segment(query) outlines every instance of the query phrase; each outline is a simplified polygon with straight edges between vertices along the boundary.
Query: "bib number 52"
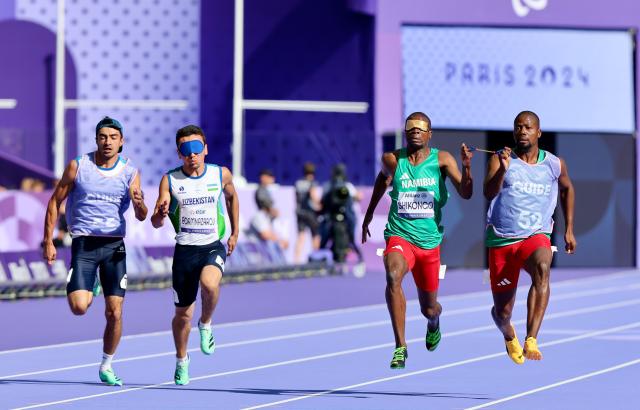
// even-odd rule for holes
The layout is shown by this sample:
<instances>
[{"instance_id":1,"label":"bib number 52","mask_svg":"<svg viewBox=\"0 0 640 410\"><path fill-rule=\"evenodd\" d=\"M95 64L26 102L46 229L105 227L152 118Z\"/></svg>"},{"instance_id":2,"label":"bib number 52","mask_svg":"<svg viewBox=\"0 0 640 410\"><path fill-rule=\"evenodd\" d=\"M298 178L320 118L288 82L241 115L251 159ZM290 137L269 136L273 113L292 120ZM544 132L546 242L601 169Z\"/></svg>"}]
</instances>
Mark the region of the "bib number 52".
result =
<instances>
[{"instance_id":1,"label":"bib number 52","mask_svg":"<svg viewBox=\"0 0 640 410\"><path fill-rule=\"evenodd\" d=\"M542 226L542 218L541 213L538 212L522 211L518 217L518 224L522 229L541 228Z\"/></svg>"}]
</instances>

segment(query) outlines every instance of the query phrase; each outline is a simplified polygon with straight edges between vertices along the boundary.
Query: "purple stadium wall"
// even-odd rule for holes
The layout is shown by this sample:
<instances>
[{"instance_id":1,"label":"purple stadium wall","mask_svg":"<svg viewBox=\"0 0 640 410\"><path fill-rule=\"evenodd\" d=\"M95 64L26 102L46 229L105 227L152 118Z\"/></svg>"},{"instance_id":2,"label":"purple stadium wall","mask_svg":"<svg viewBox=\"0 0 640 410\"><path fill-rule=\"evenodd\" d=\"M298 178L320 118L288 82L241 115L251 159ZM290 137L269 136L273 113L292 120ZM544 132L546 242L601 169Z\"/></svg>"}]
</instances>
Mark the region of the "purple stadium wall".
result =
<instances>
[{"instance_id":1,"label":"purple stadium wall","mask_svg":"<svg viewBox=\"0 0 640 410\"><path fill-rule=\"evenodd\" d=\"M313 1L307 0L280 0L276 9L272 3L248 0L245 4L245 99L256 99L365 101L371 105L367 114L340 114L270 111L247 111L245 115L246 142L245 153L245 174L250 181L256 181L261 168L273 168L278 182L291 185L300 175L303 162L310 160L318 164L318 178L323 180L328 178L331 166L338 162L346 162L353 183L369 184L373 181L375 168L373 122L373 20L370 16L353 11L346 0ZM233 48L233 0L202 2L202 20L210 23L202 25L201 115L206 132L225 148L208 155L213 162L230 165L231 122Z\"/></svg>"}]
</instances>

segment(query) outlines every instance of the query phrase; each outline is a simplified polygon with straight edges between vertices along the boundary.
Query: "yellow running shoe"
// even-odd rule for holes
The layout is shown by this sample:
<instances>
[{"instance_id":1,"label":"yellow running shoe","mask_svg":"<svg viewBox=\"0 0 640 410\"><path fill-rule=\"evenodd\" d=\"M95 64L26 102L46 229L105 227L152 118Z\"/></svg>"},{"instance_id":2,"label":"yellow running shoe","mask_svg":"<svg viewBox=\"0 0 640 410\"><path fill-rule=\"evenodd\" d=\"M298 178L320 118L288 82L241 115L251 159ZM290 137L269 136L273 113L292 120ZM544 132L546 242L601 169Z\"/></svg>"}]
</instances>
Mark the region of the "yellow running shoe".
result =
<instances>
[{"instance_id":1,"label":"yellow running shoe","mask_svg":"<svg viewBox=\"0 0 640 410\"><path fill-rule=\"evenodd\" d=\"M523 364L525 360L523 353L523 349L519 342L516 333L515 335L515 330L512 325L512 329L514 329L514 338L510 341L505 340L505 344L508 355L513 362L519 365Z\"/></svg>"},{"instance_id":2,"label":"yellow running shoe","mask_svg":"<svg viewBox=\"0 0 640 410\"><path fill-rule=\"evenodd\" d=\"M541 353L538 347L536 338L531 337L527 337L525 341L523 353L527 360L540 360L543 358Z\"/></svg>"}]
</instances>

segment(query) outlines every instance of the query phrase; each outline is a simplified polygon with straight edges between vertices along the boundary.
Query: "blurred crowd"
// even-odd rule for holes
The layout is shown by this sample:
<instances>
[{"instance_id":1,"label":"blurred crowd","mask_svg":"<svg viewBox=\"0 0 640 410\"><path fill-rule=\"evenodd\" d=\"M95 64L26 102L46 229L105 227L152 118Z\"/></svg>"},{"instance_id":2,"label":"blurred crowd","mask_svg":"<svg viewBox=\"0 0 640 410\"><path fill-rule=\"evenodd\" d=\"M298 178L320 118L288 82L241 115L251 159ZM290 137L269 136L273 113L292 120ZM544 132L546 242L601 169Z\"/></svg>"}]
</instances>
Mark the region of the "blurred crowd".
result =
<instances>
[{"instance_id":1,"label":"blurred crowd","mask_svg":"<svg viewBox=\"0 0 640 410\"><path fill-rule=\"evenodd\" d=\"M315 259L319 250L329 249L335 262L344 263L350 251L354 251L361 263L363 255L355 242L356 213L353 208L354 203L361 199L361 194L348 179L347 170L345 164L337 164L332 170L331 178L322 185L316 180L316 171L314 163L308 162L303 165L302 174L295 184L297 234L294 252L294 263L301 263L306 239L311 238L311 253L308 259ZM277 220L280 213L274 202L272 190L276 183L275 174L269 169L265 169L260 172L259 183L255 193L255 202L258 210L251 219L246 233L250 239L262 241L271 249L280 255L284 262L284 252L290 245L287 239L277 229Z\"/></svg>"},{"instance_id":2,"label":"blurred crowd","mask_svg":"<svg viewBox=\"0 0 640 410\"><path fill-rule=\"evenodd\" d=\"M304 263L303 256L311 249L309 260L320 256L319 250L328 249L334 261L343 263L350 252L354 252L361 262L363 256L355 241L356 214L353 209L354 203L360 201L362 195L348 179L347 170L344 164L337 164L332 170L331 178L322 184L316 180L316 168L313 163L308 162L303 165L302 174L295 184L296 220L298 233L294 245L294 263ZM282 263L286 263L285 252L291 246L285 234L277 229L278 219L280 212L275 205L272 192L276 184L275 174L269 169L263 169L259 176L259 183L255 193L255 202L258 210L252 217L245 233L250 240L262 241ZM54 243L55 247L68 247L72 243L66 221L64 202L60 209L60 215L56 229ZM20 184L20 192L42 193L47 188L45 182L36 178L24 177ZM7 190L0 185L0 191ZM310 246L305 242L310 241Z\"/></svg>"}]
</instances>

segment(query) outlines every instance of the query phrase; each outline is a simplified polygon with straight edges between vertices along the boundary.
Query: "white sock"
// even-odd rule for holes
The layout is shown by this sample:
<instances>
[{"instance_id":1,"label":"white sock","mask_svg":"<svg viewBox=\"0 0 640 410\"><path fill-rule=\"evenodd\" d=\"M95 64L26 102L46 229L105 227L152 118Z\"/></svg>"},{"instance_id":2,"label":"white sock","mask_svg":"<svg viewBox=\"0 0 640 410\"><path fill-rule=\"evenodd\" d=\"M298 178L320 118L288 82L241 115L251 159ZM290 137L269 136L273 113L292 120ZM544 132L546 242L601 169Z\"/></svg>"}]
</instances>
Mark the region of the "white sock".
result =
<instances>
[{"instance_id":1,"label":"white sock","mask_svg":"<svg viewBox=\"0 0 640 410\"><path fill-rule=\"evenodd\" d=\"M202 323L199 319L198 326L200 329L204 329L211 330L211 320L207 323Z\"/></svg>"},{"instance_id":2,"label":"white sock","mask_svg":"<svg viewBox=\"0 0 640 410\"><path fill-rule=\"evenodd\" d=\"M176 361L178 365L184 365L189 363L189 356L188 354L183 358L176 357Z\"/></svg>"},{"instance_id":3,"label":"white sock","mask_svg":"<svg viewBox=\"0 0 640 410\"><path fill-rule=\"evenodd\" d=\"M103 352L101 366L100 364L100 369L101 371L105 371L109 369L111 369L111 363L114 356Z\"/></svg>"}]
</instances>

